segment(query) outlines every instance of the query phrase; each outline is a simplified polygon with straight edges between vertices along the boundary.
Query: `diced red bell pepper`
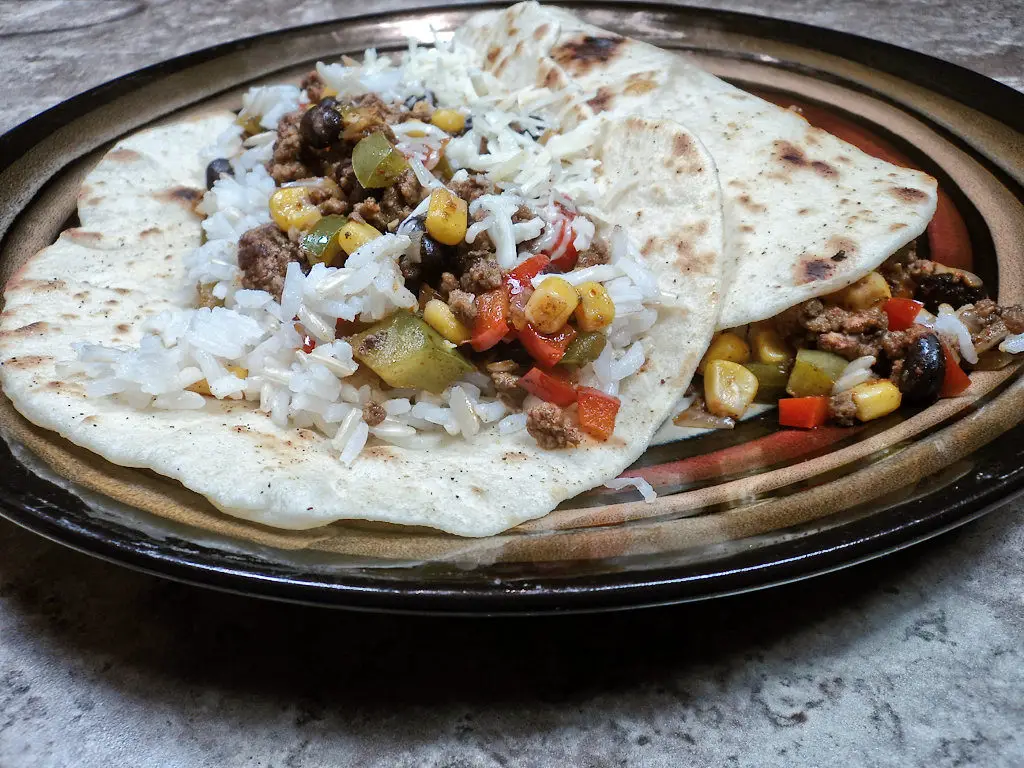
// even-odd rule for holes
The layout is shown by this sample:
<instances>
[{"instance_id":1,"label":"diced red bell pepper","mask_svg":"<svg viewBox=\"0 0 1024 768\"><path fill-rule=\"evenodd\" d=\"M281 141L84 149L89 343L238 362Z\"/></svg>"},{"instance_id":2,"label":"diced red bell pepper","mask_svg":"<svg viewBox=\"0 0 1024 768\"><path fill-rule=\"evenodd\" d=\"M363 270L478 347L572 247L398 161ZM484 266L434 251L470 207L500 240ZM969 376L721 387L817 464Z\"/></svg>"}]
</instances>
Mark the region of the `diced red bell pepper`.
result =
<instances>
[{"instance_id":1,"label":"diced red bell pepper","mask_svg":"<svg viewBox=\"0 0 1024 768\"><path fill-rule=\"evenodd\" d=\"M971 381L968 375L964 372L947 346L942 344L945 361L945 372L942 386L940 390L940 397L944 398L957 396L969 388Z\"/></svg>"},{"instance_id":2,"label":"diced red bell pepper","mask_svg":"<svg viewBox=\"0 0 1024 768\"><path fill-rule=\"evenodd\" d=\"M810 429L824 425L828 419L829 398L825 396L809 396L797 398L783 398L778 401L779 415L779 424L783 426Z\"/></svg>"},{"instance_id":3,"label":"diced red bell pepper","mask_svg":"<svg viewBox=\"0 0 1024 768\"><path fill-rule=\"evenodd\" d=\"M888 317L888 329L894 331L901 331L910 328L914 323L916 317L924 305L918 301L906 298L890 298L884 303L883 308Z\"/></svg>"},{"instance_id":4,"label":"diced red bell pepper","mask_svg":"<svg viewBox=\"0 0 1024 768\"><path fill-rule=\"evenodd\" d=\"M471 338L471 345L475 351L481 352L491 348L500 342L509 332L508 318L509 314L509 297L506 288L502 287L495 290L478 295L476 299L476 316Z\"/></svg>"},{"instance_id":5,"label":"diced red bell pepper","mask_svg":"<svg viewBox=\"0 0 1024 768\"><path fill-rule=\"evenodd\" d=\"M578 416L581 428L595 439L605 441L610 437L614 430L616 418L621 404L619 398L605 394L599 390L588 387L579 387L577 390Z\"/></svg>"},{"instance_id":6,"label":"diced red bell pepper","mask_svg":"<svg viewBox=\"0 0 1024 768\"><path fill-rule=\"evenodd\" d=\"M531 324L527 323L523 329L518 332L518 339L529 354L541 365L545 367L552 367L558 363L564 355L566 350L577 335L577 331L569 325L564 326L561 330L553 334L543 334L537 331Z\"/></svg>"},{"instance_id":7,"label":"diced red bell pepper","mask_svg":"<svg viewBox=\"0 0 1024 768\"><path fill-rule=\"evenodd\" d=\"M519 381L520 386L528 392L545 401L563 407L570 405L577 400L577 390L570 382L553 372L534 366Z\"/></svg>"},{"instance_id":8,"label":"diced red bell pepper","mask_svg":"<svg viewBox=\"0 0 1024 768\"><path fill-rule=\"evenodd\" d=\"M512 297L521 292L527 287L532 287L531 280L542 272L551 261L546 253L539 253L527 259L517 266L506 275L506 284Z\"/></svg>"},{"instance_id":9,"label":"diced red bell pepper","mask_svg":"<svg viewBox=\"0 0 1024 768\"><path fill-rule=\"evenodd\" d=\"M563 273L568 272L575 268L578 258L578 254L573 242L575 235L572 225L575 214L567 213L562 222L560 235L552 250L552 254L557 254L551 261L551 265Z\"/></svg>"},{"instance_id":10,"label":"diced red bell pepper","mask_svg":"<svg viewBox=\"0 0 1024 768\"><path fill-rule=\"evenodd\" d=\"M316 348L317 344L316 340L308 335L305 334L301 350L305 353L309 354Z\"/></svg>"}]
</instances>

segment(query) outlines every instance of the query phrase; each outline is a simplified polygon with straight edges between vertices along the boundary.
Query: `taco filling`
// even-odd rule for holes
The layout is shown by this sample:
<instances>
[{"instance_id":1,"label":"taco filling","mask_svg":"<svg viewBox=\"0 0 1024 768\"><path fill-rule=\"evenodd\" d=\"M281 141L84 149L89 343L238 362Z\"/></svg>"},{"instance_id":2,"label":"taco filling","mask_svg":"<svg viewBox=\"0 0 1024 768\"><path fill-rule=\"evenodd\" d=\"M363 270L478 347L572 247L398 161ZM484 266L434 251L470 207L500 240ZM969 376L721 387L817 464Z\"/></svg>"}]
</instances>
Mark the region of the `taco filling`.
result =
<instances>
[{"instance_id":1,"label":"taco filling","mask_svg":"<svg viewBox=\"0 0 1024 768\"><path fill-rule=\"evenodd\" d=\"M206 241L188 257L187 290L195 291L191 308L160 313L146 322L141 347L127 350L82 343L76 361L64 372L90 375L89 395L118 397L136 407L202 409L207 398L257 400L278 426L313 427L330 437L342 461L349 464L371 439L412 448L434 446L444 434L473 438L485 424L496 423L501 435L526 430L543 449L575 448L585 435L602 442L614 435L621 382L643 367L647 354L639 338L657 322L660 290L621 227L606 227L597 204L590 147L598 129L591 123L561 135L544 115L552 97L544 92L512 95L465 75L464 52L441 45L434 49L411 48L398 65L368 50L362 63L320 64L301 85L250 88L234 126L219 137L206 170L208 190L198 204ZM153 368L174 380L157 395L146 385Z\"/></svg>"},{"instance_id":2,"label":"taco filling","mask_svg":"<svg viewBox=\"0 0 1024 768\"><path fill-rule=\"evenodd\" d=\"M903 403L921 406L963 393L970 386L969 371L1002 369L1024 350L1024 306L1001 306L989 297L981 279L972 273L918 257L913 242L863 278L836 293L803 302L771 319L717 333L698 367L698 373L673 421L679 427L732 428L756 403L778 405L781 426L812 428L830 423L846 427L893 414Z\"/></svg>"}]
</instances>

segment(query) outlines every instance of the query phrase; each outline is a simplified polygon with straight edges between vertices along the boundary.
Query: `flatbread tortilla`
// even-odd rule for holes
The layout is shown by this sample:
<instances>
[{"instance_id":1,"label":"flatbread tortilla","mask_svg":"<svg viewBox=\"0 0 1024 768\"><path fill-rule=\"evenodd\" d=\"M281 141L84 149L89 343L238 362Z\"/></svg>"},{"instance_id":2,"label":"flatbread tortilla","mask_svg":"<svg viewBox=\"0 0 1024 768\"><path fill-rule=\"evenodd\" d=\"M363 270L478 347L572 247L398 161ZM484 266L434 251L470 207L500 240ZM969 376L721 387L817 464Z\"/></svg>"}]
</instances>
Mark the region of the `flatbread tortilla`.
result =
<instances>
[{"instance_id":1,"label":"flatbread tortilla","mask_svg":"<svg viewBox=\"0 0 1024 768\"><path fill-rule=\"evenodd\" d=\"M726 230L725 272L730 278L717 326L724 329L768 318L800 302L832 292L858 280L924 231L936 208L937 182L924 173L886 163L807 123L801 116L736 88L673 53L586 23L564 10L524 1L507 9L477 13L456 32L456 40L475 49L484 69L495 75L504 89L547 87L564 95L561 129L568 130L596 114L611 117L630 115L677 120L698 136L715 160L720 174Z\"/></svg>"},{"instance_id":2,"label":"flatbread tortilla","mask_svg":"<svg viewBox=\"0 0 1024 768\"><path fill-rule=\"evenodd\" d=\"M720 303L723 238L720 191L713 161L699 140L675 122L628 117L604 122L593 153L601 162L596 183L609 189L643 172L645 185L631 185L608 218L626 223L630 237L643 248L643 259L666 292L659 319L644 341L648 363L624 384L616 434L606 444L588 440L572 451L543 451L525 432L500 437L492 425L472 441L456 440L425 453L388 445L368 446L350 467L340 464L326 437L311 430L278 427L251 402L210 400L201 411L136 410L111 398L85 398L82 381L58 376L56 364L74 359L72 344L81 341L111 345L138 345L143 320L163 310L188 306L183 258L201 242L200 218L191 209L203 190L205 168L199 154L235 119L233 113L223 112L144 131L119 142L86 178L79 199L80 227L64 232L55 243L29 260L7 285L0 329L0 375L5 393L27 419L122 466L151 469L207 497L220 511L282 529L308 529L344 518L426 526L465 536L487 536L548 513L561 501L612 479L639 457L689 381L713 331Z\"/></svg>"}]
</instances>

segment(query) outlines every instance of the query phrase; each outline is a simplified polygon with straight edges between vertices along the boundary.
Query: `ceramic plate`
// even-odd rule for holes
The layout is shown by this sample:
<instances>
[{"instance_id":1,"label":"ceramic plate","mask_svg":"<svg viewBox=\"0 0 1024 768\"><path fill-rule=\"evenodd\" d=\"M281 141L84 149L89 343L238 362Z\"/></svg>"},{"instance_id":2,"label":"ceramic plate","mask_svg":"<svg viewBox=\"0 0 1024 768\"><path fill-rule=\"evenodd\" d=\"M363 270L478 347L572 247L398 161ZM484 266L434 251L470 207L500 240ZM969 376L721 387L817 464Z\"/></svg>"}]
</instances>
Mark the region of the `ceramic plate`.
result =
<instances>
[{"instance_id":1,"label":"ceramic plate","mask_svg":"<svg viewBox=\"0 0 1024 768\"><path fill-rule=\"evenodd\" d=\"M151 473L116 467L22 421L4 399L0 419L8 443L0 457L0 504L6 517L56 541L125 564L187 581L264 596L338 606L423 612L514 613L629 607L710 597L785 582L878 556L974 518L1024 485L1024 386L1015 368L976 374L968 395L852 428L828 427L809 432L778 429L773 410L725 431L655 445L627 472L649 479L660 495L653 504L638 503L630 493L595 491L569 501L550 515L489 539L465 540L428 530L337 524L309 532L278 532L219 515L205 500ZM777 103L801 109L808 120L884 158L923 169L940 180L939 214L918 246L933 257L978 272L1003 304L1024 302L1024 196L1024 95L967 70L906 50L840 33L745 15L693 9L598 3L575 9L589 21L681 52L718 76ZM24 124L0 139L0 267L3 279L73 220L76 190L84 174L113 141L137 128L217 105L238 106L241 91L258 82L296 79L315 61L365 49L399 50L408 36L429 42L432 29L452 30L471 12L461 8L425 10L314 25L232 43L156 65L74 98Z\"/></svg>"}]
</instances>

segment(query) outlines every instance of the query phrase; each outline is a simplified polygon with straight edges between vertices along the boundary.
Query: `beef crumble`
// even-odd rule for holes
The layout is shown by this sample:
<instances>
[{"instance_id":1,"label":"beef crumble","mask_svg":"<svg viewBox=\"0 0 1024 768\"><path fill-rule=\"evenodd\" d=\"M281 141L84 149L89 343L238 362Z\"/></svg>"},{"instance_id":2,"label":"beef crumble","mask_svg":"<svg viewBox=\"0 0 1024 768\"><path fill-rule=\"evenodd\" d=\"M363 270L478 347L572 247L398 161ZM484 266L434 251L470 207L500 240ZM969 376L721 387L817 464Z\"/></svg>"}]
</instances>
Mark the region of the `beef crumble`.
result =
<instances>
[{"instance_id":1,"label":"beef crumble","mask_svg":"<svg viewBox=\"0 0 1024 768\"><path fill-rule=\"evenodd\" d=\"M572 422L571 418L560 408L553 404L545 402L531 408L527 413L527 431L537 442L540 447L547 450L563 448L578 445L582 439L582 435L580 431Z\"/></svg>"},{"instance_id":2,"label":"beef crumble","mask_svg":"<svg viewBox=\"0 0 1024 768\"><path fill-rule=\"evenodd\" d=\"M503 284L503 276L494 253L485 252L475 252L481 254L466 270L462 275L460 280L462 289L467 292L477 294L497 289Z\"/></svg>"},{"instance_id":3,"label":"beef crumble","mask_svg":"<svg viewBox=\"0 0 1024 768\"><path fill-rule=\"evenodd\" d=\"M307 73L300 82L300 87L305 90L311 102L315 104L322 100L325 94L327 87L325 83L317 71L314 69Z\"/></svg>"},{"instance_id":4,"label":"beef crumble","mask_svg":"<svg viewBox=\"0 0 1024 768\"><path fill-rule=\"evenodd\" d=\"M371 401L365 404L362 409L363 419L368 427L372 427L377 426L383 422L387 416L385 409L378 403Z\"/></svg>"},{"instance_id":5,"label":"beef crumble","mask_svg":"<svg viewBox=\"0 0 1024 768\"><path fill-rule=\"evenodd\" d=\"M477 311L475 303L475 295L458 289L454 289L449 292L447 302L456 318L466 326L471 327L476 317Z\"/></svg>"},{"instance_id":6,"label":"beef crumble","mask_svg":"<svg viewBox=\"0 0 1024 768\"><path fill-rule=\"evenodd\" d=\"M594 239L588 248L578 253L576 268L580 269L610 263L610 254L608 246L602 241Z\"/></svg>"},{"instance_id":7,"label":"beef crumble","mask_svg":"<svg viewBox=\"0 0 1024 768\"><path fill-rule=\"evenodd\" d=\"M272 222L249 230L242 235L238 244L238 263L242 273L242 286L247 289L262 290L272 294L276 300L280 300L288 263L298 262L306 272L308 267L299 247Z\"/></svg>"},{"instance_id":8,"label":"beef crumble","mask_svg":"<svg viewBox=\"0 0 1024 768\"><path fill-rule=\"evenodd\" d=\"M853 311L831 305L825 305L820 299L812 299L785 311L778 317L776 324L779 332L797 347L815 346L819 349L832 352L850 360L867 355L878 356L882 341L888 329L888 317L881 308Z\"/></svg>"},{"instance_id":9,"label":"beef crumble","mask_svg":"<svg viewBox=\"0 0 1024 768\"><path fill-rule=\"evenodd\" d=\"M852 426L856 420L856 407L851 390L847 390L838 394L831 396L829 400L828 409L830 419L841 426Z\"/></svg>"}]
</instances>

